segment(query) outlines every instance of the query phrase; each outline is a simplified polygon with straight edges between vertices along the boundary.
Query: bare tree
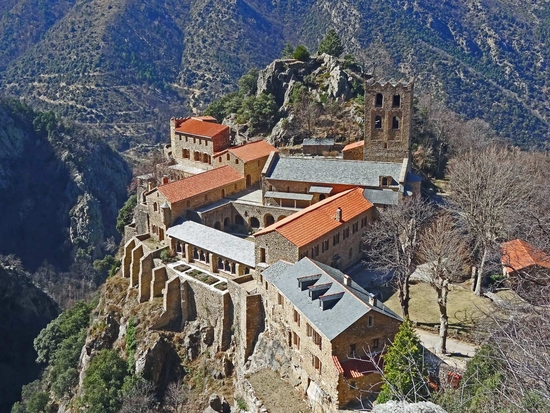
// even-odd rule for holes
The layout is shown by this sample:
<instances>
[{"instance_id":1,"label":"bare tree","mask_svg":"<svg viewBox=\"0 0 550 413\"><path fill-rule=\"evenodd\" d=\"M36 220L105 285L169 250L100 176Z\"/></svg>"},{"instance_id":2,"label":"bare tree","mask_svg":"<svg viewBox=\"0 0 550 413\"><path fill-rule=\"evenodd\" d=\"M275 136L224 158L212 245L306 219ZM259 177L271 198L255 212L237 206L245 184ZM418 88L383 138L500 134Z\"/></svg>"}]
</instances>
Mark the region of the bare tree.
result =
<instances>
[{"instance_id":1,"label":"bare tree","mask_svg":"<svg viewBox=\"0 0 550 413\"><path fill-rule=\"evenodd\" d=\"M149 381L141 378L138 378L128 391L124 394L122 406L118 413L150 413L157 412L158 410L155 394L155 385Z\"/></svg>"},{"instance_id":2,"label":"bare tree","mask_svg":"<svg viewBox=\"0 0 550 413\"><path fill-rule=\"evenodd\" d=\"M182 412L182 408L186 403L188 398L188 394L189 390L186 384L181 381L171 382L168 386L164 398L164 410L171 412L178 413Z\"/></svg>"},{"instance_id":3,"label":"bare tree","mask_svg":"<svg viewBox=\"0 0 550 413\"><path fill-rule=\"evenodd\" d=\"M487 260L492 252L498 251L498 244L514 232L519 222L518 216L529 204L532 188L526 184L525 168L523 163L526 159L519 150L493 146L482 150L471 150L452 160L449 165L448 172L450 183L450 198L449 207L457 215L471 237L472 248L478 269L477 281L474 289L476 295L481 295L481 287Z\"/></svg>"},{"instance_id":4,"label":"bare tree","mask_svg":"<svg viewBox=\"0 0 550 413\"><path fill-rule=\"evenodd\" d=\"M420 247L420 234L434 214L433 206L419 198L410 197L403 200L400 204L381 210L377 220L365 235L365 243L367 260L372 267L380 271L391 274L391 281L397 289L403 317L409 317L409 303L410 299L409 286L410 277L416 269L418 252Z\"/></svg>"},{"instance_id":5,"label":"bare tree","mask_svg":"<svg viewBox=\"0 0 550 413\"><path fill-rule=\"evenodd\" d=\"M442 353L447 353L448 318L447 305L449 292L451 284L464 278L467 254L465 245L462 239L463 235L456 227L454 221L449 214L440 214L422 235L422 240L419 253L425 263L421 267L426 280L437 293L437 300L440 316L440 348Z\"/></svg>"}]
</instances>

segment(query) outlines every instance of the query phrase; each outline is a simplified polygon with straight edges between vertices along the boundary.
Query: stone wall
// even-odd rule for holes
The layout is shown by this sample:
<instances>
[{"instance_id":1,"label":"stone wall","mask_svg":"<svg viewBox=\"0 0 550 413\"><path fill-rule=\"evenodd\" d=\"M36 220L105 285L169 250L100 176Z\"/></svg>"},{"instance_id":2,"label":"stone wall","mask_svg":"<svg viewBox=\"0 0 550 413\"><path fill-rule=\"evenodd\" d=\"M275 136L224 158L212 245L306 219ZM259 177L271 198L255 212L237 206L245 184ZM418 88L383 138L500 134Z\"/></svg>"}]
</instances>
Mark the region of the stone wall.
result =
<instances>
[{"instance_id":1,"label":"stone wall","mask_svg":"<svg viewBox=\"0 0 550 413\"><path fill-rule=\"evenodd\" d=\"M217 343L217 351L224 351L228 349L230 344L231 331L231 327L233 320L233 303L228 291L221 291L191 277L183 276L178 277L182 279L181 298L182 318L185 323L199 318L207 321L214 329L215 335L214 342ZM169 268L169 272L174 273Z\"/></svg>"},{"instance_id":2,"label":"stone wall","mask_svg":"<svg viewBox=\"0 0 550 413\"><path fill-rule=\"evenodd\" d=\"M256 218L261 228L279 220L296 212L296 209L273 207L267 207L260 205L242 202L233 202L229 201L225 203L202 212L194 213L198 221L207 226L218 229L227 230L230 226L237 225L238 217L240 217L245 226L250 228L252 219Z\"/></svg>"},{"instance_id":3,"label":"stone wall","mask_svg":"<svg viewBox=\"0 0 550 413\"><path fill-rule=\"evenodd\" d=\"M362 146L358 146L351 149L345 150L342 152L344 161L345 160L363 160L364 158L364 145L360 145Z\"/></svg>"},{"instance_id":4,"label":"stone wall","mask_svg":"<svg viewBox=\"0 0 550 413\"><path fill-rule=\"evenodd\" d=\"M375 208L371 208L351 221L346 223L338 228L326 233L320 238L304 246L299 248L276 231L273 231L266 234L262 234L255 237L256 245L256 263L265 262L270 265L280 260L284 260L290 262L297 262L301 257L307 256L320 262L329 265L342 269L346 268L362 259L363 255L361 246L363 235L369 228L361 225L364 218L366 218L368 223L372 222ZM328 241L329 248L323 252L323 242ZM262 261L261 248L265 249L265 261ZM349 235L344 239L344 231L348 230ZM357 229L354 233L353 224L357 224ZM334 258L337 255L341 258L335 262ZM334 244L336 234L338 237L338 242Z\"/></svg>"},{"instance_id":5,"label":"stone wall","mask_svg":"<svg viewBox=\"0 0 550 413\"><path fill-rule=\"evenodd\" d=\"M244 363L252 354L259 335L265 328L265 316L262 296L256 292L252 293L243 288L242 284L253 281L251 274L228 281L228 290L232 298L234 305L234 310L235 320L234 318L235 333L237 340L237 351L239 362Z\"/></svg>"}]
</instances>

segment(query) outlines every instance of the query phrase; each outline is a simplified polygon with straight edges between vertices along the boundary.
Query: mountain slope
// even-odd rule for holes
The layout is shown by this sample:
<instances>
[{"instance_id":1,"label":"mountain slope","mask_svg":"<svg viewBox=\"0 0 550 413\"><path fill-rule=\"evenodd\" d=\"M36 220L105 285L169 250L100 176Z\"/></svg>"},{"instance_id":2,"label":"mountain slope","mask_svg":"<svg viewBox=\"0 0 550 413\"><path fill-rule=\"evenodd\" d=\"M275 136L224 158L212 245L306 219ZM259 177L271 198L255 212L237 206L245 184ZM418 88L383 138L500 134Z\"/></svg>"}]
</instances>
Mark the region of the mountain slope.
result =
<instances>
[{"instance_id":1,"label":"mountain slope","mask_svg":"<svg viewBox=\"0 0 550 413\"><path fill-rule=\"evenodd\" d=\"M428 0L391 0L384 2L369 0L308 0L290 1L230 0L194 0L158 2L95 0L71 3L54 0L27 0L19 5L3 0L0 9L5 14L20 9L17 22L10 18L0 19L0 46L4 46L7 63L0 67L2 89L44 108L49 108L98 129L124 150L131 143L163 140L167 131L167 118L201 110L214 99L235 88L236 79L252 67L263 67L279 55L285 43L304 43L313 51L330 26L336 28L343 40L347 52L354 53L367 70L386 77L415 77L417 89L445 100L451 109L470 118L483 117L500 133L523 145L545 145L550 118L549 67L550 4L546 2L507 0L455 0L434 3ZM23 34L25 11L31 17L25 23L34 30ZM47 3L52 12L36 14Z\"/></svg>"}]
</instances>

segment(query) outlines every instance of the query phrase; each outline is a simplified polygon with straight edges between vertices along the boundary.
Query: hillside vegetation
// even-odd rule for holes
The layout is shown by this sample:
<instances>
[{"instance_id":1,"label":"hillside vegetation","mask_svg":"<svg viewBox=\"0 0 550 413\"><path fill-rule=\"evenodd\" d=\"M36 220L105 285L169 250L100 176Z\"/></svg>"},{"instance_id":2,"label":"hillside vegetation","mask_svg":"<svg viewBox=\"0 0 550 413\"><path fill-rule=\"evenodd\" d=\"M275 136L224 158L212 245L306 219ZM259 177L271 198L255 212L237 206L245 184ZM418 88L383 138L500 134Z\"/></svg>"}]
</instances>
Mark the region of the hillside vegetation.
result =
<instances>
[{"instance_id":1,"label":"hillside vegetation","mask_svg":"<svg viewBox=\"0 0 550 413\"><path fill-rule=\"evenodd\" d=\"M167 118L202 110L214 100L235 89L235 81L252 67L261 68L279 56L285 44L303 44L314 52L329 28L335 28L342 39L345 53L353 53L366 70L378 77L415 77L417 90L439 96L454 112L485 119L500 134L524 145L546 145L550 115L550 100L548 90L550 48L547 43L550 32L550 5L546 2L452 0L447 2L396 0L381 2L358 0L301 0L292 2L249 0L230 1L202 0L151 2L99 0L86 1L28 0L21 2L2 0L0 4L0 87L7 93L21 97L43 109L50 109L97 129L122 149L139 142L162 141L167 133Z\"/></svg>"}]
</instances>

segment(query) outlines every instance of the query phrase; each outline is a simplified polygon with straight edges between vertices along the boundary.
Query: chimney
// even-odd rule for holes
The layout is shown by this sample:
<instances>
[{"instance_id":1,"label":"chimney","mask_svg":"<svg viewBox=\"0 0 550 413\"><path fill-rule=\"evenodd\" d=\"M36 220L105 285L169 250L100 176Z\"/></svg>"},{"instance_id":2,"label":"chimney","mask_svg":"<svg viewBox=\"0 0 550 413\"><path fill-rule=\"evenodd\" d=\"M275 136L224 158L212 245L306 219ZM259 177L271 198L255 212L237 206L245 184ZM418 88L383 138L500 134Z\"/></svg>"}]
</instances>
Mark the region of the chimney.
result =
<instances>
[{"instance_id":1,"label":"chimney","mask_svg":"<svg viewBox=\"0 0 550 413\"><path fill-rule=\"evenodd\" d=\"M153 184L150 180L147 184L148 190L149 191L153 189Z\"/></svg>"},{"instance_id":2,"label":"chimney","mask_svg":"<svg viewBox=\"0 0 550 413\"><path fill-rule=\"evenodd\" d=\"M350 286L351 284L351 279L348 275L344 275L344 285L346 286Z\"/></svg>"},{"instance_id":3,"label":"chimney","mask_svg":"<svg viewBox=\"0 0 550 413\"><path fill-rule=\"evenodd\" d=\"M162 184L164 185L168 184L169 180L168 176L166 175L165 174L162 178Z\"/></svg>"},{"instance_id":4,"label":"chimney","mask_svg":"<svg viewBox=\"0 0 550 413\"><path fill-rule=\"evenodd\" d=\"M342 210L339 206L336 211L336 215L335 217L336 221L341 222L342 222Z\"/></svg>"}]
</instances>

